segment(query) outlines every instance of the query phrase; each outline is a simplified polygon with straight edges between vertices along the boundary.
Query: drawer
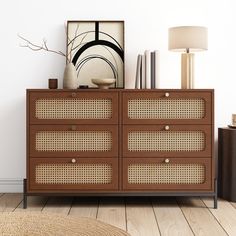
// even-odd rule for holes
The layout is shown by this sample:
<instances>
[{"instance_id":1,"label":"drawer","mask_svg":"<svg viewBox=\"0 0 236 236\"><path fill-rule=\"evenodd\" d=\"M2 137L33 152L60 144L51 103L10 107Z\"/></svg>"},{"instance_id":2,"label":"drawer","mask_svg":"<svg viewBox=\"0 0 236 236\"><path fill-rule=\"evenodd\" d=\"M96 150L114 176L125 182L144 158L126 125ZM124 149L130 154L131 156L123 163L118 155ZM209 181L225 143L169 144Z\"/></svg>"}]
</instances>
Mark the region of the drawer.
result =
<instances>
[{"instance_id":1,"label":"drawer","mask_svg":"<svg viewBox=\"0 0 236 236\"><path fill-rule=\"evenodd\" d=\"M212 186L211 175L212 177L211 164L211 159L209 158L152 158L131 158L123 160L123 189L126 190L179 190L188 191L195 190L211 190Z\"/></svg>"},{"instance_id":2,"label":"drawer","mask_svg":"<svg viewBox=\"0 0 236 236\"><path fill-rule=\"evenodd\" d=\"M63 91L57 90L59 91L47 92L28 92L30 101L29 106L30 111L29 115L31 124L76 124L118 124L118 92L101 92L91 91L87 92L79 90L72 90L72 92Z\"/></svg>"},{"instance_id":3,"label":"drawer","mask_svg":"<svg viewBox=\"0 0 236 236\"><path fill-rule=\"evenodd\" d=\"M100 158L102 159L94 158L87 159L80 158L76 158L72 159L68 158L31 158L30 161L29 184L30 190L44 190L55 191L91 190L114 190L118 188L118 163L117 159L107 158Z\"/></svg>"},{"instance_id":4,"label":"drawer","mask_svg":"<svg viewBox=\"0 0 236 236\"><path fill-rule=\"evenodd\" d=\"M123 92L123 124L167 124L165 123L173 124L212 124L212 111L213 91L205 91L191 90L191 92L184 90L179 91L165 90L159 90L155 91L128 92Z\"/></svg>"},{"instance_id":5,"label":"drawer","mask_svg":"<svg viewBox=\"0 0 236 236\"><path fill-rule=\"evenodd\" d=\"M212 138L212 131L210 125L123 125L123 157L140 157L144 158L149 157L210 157L212 153L212 146L211 142Z\"/></svg>"},{"instance_id":6,"label":"drawer","mask_svg":"<svg viewBox=\"0 0 236 236\"><path fill-rule=\"evenodd\" d=\"M75 125L30 125L30 156L35 157L118 157L118 125L81 125L83 126Z\"/></svg>"}]
</instances>

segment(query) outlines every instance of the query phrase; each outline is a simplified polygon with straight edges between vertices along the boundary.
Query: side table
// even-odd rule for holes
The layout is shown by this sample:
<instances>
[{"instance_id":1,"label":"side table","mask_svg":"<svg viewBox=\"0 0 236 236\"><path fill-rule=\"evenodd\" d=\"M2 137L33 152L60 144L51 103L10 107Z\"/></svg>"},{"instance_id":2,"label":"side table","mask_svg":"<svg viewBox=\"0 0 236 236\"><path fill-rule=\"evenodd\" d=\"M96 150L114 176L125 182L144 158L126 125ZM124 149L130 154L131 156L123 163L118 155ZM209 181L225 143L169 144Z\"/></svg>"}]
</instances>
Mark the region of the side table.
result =
<instances>
[{"instance_id":1,"label":"side table","mask_svg":"<svg viewBox=\"0 0 236 236\"><path fill-rule=\"evenodd\" d=\"M219 128L218 131L218 191L219 197L221 197L227 200L232 201L236 201L236 129L232 128Z\"/></svg>"}]
</instances>

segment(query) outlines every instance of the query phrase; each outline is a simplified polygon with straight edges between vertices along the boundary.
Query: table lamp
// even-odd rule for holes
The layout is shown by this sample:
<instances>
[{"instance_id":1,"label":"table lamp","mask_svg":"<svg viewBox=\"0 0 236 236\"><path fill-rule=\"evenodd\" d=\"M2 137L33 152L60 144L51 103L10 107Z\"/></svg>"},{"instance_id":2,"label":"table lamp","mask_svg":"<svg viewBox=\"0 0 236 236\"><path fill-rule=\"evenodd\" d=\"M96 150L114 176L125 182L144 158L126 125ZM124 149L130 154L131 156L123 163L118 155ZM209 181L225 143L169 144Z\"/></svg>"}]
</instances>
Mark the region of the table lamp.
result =
<instances>
[{"instance_id":1,"label":"table lamp","mask_svg":"<svg viewBox=\"0 0 236 236\"><path fill-rule=\"evenodd\" d=\"M194 52L200 51L207 50L208 46L208 39L207 41L208 36L206 27L196 26L181 26L169 28L169 50L173 51L182 52L181 59L181 89L190 89L194 88Z\"/></svg>"}]
</instances>

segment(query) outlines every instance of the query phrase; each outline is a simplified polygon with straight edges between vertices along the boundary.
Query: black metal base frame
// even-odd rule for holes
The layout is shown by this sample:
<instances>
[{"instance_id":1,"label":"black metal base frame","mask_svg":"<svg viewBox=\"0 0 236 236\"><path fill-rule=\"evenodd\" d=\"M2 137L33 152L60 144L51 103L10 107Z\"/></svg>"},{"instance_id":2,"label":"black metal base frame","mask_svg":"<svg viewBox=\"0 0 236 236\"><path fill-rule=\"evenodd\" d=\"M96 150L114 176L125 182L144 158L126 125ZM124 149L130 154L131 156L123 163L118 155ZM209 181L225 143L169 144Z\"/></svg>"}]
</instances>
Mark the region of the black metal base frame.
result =
<instances>
[{"instance_id":1,"label":"black metal base frame","mask_svg":"<svg viewBox=\"0 0 236 236\"><path fill-rule=\"evenodd\" d=\"M27 193L27 179L24 179L23 182L24 186L23 187L24 190L23 195L23 209L27 209L27 196L35 196L40 195L57 196L61 195L62 196L128 196L174 196L180 196L199 197L213 197L214 203L214 209L217 209L218 204L217 203L217 179L215 179L214 184L214 190L216 190L212 193L208 193L186 192L162 192L160 193L154 192L142 193L144 192L136 193L77 193L73 194L67 193L69 194L63 193L64 194L56 193L41 193L37 194Z\"/></svg>"}]
</instances>

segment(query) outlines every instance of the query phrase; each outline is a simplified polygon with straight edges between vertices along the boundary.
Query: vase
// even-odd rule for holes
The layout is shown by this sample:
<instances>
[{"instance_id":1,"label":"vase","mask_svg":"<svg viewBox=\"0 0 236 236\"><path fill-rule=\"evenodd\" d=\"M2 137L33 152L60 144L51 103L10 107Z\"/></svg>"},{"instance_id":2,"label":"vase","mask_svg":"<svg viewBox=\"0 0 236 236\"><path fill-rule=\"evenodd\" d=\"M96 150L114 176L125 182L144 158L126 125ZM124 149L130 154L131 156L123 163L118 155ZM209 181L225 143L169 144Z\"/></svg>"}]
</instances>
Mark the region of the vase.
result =
<instances>
[{"instance_id":1,"label":"vase","mask_svg":"<svg viewBox=\"0 0 236 236\"><path fill-rule=\"evenodd\" d=\"M73 63L68 63L66 66L64 71L63 86L64 89L76 89L77 87L77 74L76 69Z\"/></svg>"}]
</instances>

